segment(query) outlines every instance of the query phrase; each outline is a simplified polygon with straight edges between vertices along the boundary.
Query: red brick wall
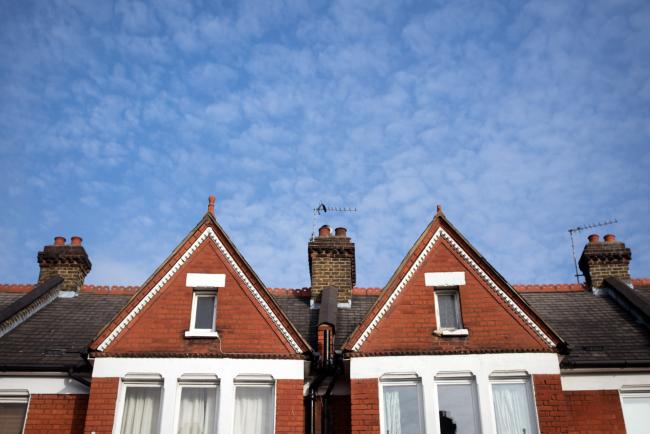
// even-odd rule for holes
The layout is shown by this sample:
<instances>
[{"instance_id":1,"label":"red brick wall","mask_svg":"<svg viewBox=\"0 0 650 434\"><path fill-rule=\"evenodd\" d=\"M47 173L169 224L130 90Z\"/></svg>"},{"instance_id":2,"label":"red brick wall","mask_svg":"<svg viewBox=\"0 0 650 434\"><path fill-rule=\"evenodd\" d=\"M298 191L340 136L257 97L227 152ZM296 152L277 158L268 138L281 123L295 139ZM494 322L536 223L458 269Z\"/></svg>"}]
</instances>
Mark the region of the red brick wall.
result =
<instances>
[{"instance_id":1,"label":"red brick wall","mask_svg":"<svg viewBox=\"0 0 650 434\"><path fill-rule=\"evenodd\" d=\"M172 352L195 353L220 353L220 342L216 339L186 339L183 334L190 328L193 289L186 286L186 273L217 273L226 275L226 287L218 289L216 327L221 337L221 349L226 353L265 353L282 354L293 353L291 347L234 272L212 242L205 241L168 283L159 292L129 325L108 349L107 354L130 352Z\"/></svg>"},{"instance_id":2,"label":"red brick wall","mask_svg":"<svg viewBox=\"0 0 650 434\"><path fill-rule=\"evenodd\" d=\"M111 433L113 426L115 414L115 409L119 383L119 378L94 378L92 381L84 432L87 433L96 432L96 434Z\"/></svg>"},{"instance_id":3,"label":"red brick wall","mask_svg":"<svg viewBox=\"0 0 650 434\"><path fill-rule=\"evenodd\" d=\"M576 433L605 434L605 433L624 434L626 433L622 410L620 402L619 394L617 390L599 390L597 391L566 391L565 395L569 411L570 425L569 433Z\"/></svg>"},{"instance_id":4,"label":"red brick wall","mask_svg":"<svg viewBox=\"0 0 650 434\"><path fill-rule=\"evenodd\" d=\"M305 419L303 393L303 386L304 382L301 380L278 380L276 384L276 428L275 432L279 434L284 433L304 433L305 427Z\"/></svg>"},{"instance_id":5,"label":"red brick wall","mask_svg":"<svg viewBox=\"0 0 650 434\"><path fill-rule=\"evenodd\" d=\"M561 434L566 433L569 422L567 405L561 384L560 375L533 375L534 389L539 425L542 434L553 433Z\"/></svg>"},{"instance_id":6,"label":"red brick wall","mask_svg":"<svg viewBox=\"0 0 650 434\"><path fill-rule=\"evenodd\" d=\"M488 349L509 350L544 350L548 348L520 318L481 280L474 273L442 237L437 242L422 264L361 348L361 352L378 352L395 350L460 351L475 351ZM436 329L434 289L425 285L425 272L448 272L452 271L465 271L466 284L460 287L461 314L464 327L469 329L469 337L465 338L438 337L432 333Z\"/></svg>"},{"instance_id":7,"label":"red brick wall","mask_svg":"<svg viewBox=\"0 0 650 434\"><path fill-rule=\"evenodd\" d=\"M351 379L351 434L372 433L379 433L380 428L378 392L378 379Z\"/></svg>"},{"instance_id":8,"label":"red brick wall","mask_svg":"<svg viewBox=\"0 0 650 434\"><path fill-rule=\"evenodd\" d=\"M30 396L30 400L25 429L25 434L48 433L58 433L75 434L83 432L84 421L88 402L88 395L80 394L35 394Z\"/></svg>"}]
</instances>

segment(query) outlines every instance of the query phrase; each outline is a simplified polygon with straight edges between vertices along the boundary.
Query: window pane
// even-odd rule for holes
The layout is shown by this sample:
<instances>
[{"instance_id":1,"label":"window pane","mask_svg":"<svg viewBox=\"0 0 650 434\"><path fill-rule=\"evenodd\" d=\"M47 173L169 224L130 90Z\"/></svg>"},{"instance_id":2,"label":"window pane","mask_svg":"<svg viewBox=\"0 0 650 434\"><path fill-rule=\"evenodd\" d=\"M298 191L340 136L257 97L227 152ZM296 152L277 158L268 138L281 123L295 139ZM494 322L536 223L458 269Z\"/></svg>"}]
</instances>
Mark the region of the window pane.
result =
<instances>
[{"instance_id":1,"label":"window pane","mask_svg":"<svg viewBox=\"0 0 650 434\"><path fill-rule=\"evenodd\" d=\"M419 387L416 385L403 385L398 386L383 386L385 417L385 434L416 434L422 432L421 421L421 413L419 396Z\"/></svg>"},{"instance_id":2,"label":"window pane","mask_svg":"<svg viewBox=\"0 0 650 434\"><path fill-rule=\"evenodd\" d=\"M441 434L453 434L457 433L470 434L478 434L480 431L478 419L478 411L475 393L475 388L474 384L455 384L453 385L438 385L438 392L440 419Z\"/></svg>"},{"instance_id":3,"label":"window pane","mask_svg":"<svg viewBox=\"0 0 650 434\"><path fill-rule=\"evenodd\" d=\"M622 395L623 411L627 434L637 434L648 433L648 428L650 425L649 417L650 411L650 394L643 393L635 394L628 394Z\"/></svg>"},{"instance_id":4,"label":"window pane","mask_svg":"<svg viewBox=\"0 0 650 434\"><path fill-rule=\"evenodd\" d=\"M494 407L498 434L536 434L537 432L534 413L532 411L532 397L529 391L528 385L524 383L515 383L511 384L493 384Z\"/></svg>"},{"instance_id":5,"label":"window pane","mask_svg":"<svg viewBox=\"0 0 650 434\"><path fill-rule=\"evenodd\" d=\"M0 403L0 426L2 427L0 430L3 433L14 434L18 434L22 433L27 405L27 403Z\"/></svg>"},{"instance_id":6,"label":"window pane","mask_svg":"<svg viewBox=\"0 0 650 434\"><path fill-rule=\"evenodd\" d=\"M126 390L122 424L121 431L122 434L144 434L148 433L153 434L157 431L159 414L161 387L137 387L129 386Z\"/></svg>"},{"instance_id":7,"label":"window pane","mask_svg":"<svg viewBox=\"0 0 650 434\"><path fill-rule=\"evenodd\" d=\"M217 391L217 387L204 387L200 388L196 387L183 387L181 393L181 398L179 414L178 434L214 434L216 425Z\"/></svg>"},{"instance_id":8,"label":"window pane","mask_svg":"<svg viewBox=\"0 0 650 434\"><path fill-rule=\"evenodd\" d=\"M439 316L441 324L438 326L441 328L451 328L455 329L460 328L460 325L457 316L456 301L458 297L454 294L443 294L437 296L438 300Z\"/></svg>"},{"instance_id":9,"label":"window pane","mask_svg":"<svg viewBox=\"0 0 650 434\"><path fill-rule=\"evenodd\" d=\"M273 387L246 387L236 387L235 429L236 434L273 434L274 408L273 400L274 398L274 391Z\"/></svg>"},{"instance_id":10,"label":"window pane","mask_svg":"<svg viewBox=\"0 0 650 434\"><path fill-rule=\"evenodd\" d=\"M196 301L195 324L195 328L200 329L207 329L212 330L214 326L214 316L215 300L215 296L198 296Z\"/></svg>"}]
</instances>

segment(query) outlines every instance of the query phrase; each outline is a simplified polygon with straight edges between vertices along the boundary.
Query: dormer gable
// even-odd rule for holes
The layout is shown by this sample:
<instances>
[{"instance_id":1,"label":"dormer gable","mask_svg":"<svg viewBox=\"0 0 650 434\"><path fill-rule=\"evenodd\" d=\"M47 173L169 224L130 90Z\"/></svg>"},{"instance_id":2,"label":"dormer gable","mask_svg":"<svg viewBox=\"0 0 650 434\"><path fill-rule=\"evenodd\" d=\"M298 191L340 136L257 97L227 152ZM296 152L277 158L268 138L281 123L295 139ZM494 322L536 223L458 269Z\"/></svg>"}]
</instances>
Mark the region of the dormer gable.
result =
<instances>
[{"instance_id":1,"label":"dormer gable","mask_svg":"<svg viewBox=\"0 0 650 434\"><path fill-rule=\"evenodd\" d=\"M129 302L104 329L91 345L91 350L96 356L111 355L146 355L233 357L264 356L273 357L299 357L310 350L309 346L286 317L260 280L218 223L213 213L214 201L212 196L208 211L194 228L138 290Z\"/></svg>"},{"instance_id":2,"label":"dormer gable","mask_svg":"<svg viewBox=\"0 0 650 434\"><path fill-rule=\"evenodd\" d=\"M462 235L449 221L439 207L434 218L411 248L362 322L346 341L344 348L348 353L383 354L432 354L533 351L556 351L564 346L561 338L554 333L512 287Z\"/></svg>"}]
</instances>

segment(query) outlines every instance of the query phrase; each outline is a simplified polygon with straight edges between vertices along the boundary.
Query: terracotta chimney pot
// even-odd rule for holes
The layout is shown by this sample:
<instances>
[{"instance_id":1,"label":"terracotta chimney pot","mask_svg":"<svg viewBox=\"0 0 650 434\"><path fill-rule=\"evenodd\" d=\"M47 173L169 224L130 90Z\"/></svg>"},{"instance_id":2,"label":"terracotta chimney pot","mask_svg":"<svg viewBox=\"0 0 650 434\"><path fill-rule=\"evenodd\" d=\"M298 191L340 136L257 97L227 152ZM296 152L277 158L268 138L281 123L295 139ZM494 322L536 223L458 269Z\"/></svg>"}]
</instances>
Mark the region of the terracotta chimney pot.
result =
<instances>
[{"instance_id":1,"label":"terracotta chimney pot","mask_svg":"<svg viewBox=\"0 0 650 434\"><path fill-rule=\"evenodd\" d=\"M588 236L588 239L589 243L597 243L599 240L600 236L596 234L592 234Z\"/></svg>"},{"instance_id":2,"label":"terracotta chimney pot","mask_svg":"<svg viewBox=\"0 0 650 434\"><path fill-rule=\"evenodd\" d=\"M56 236L54 239L54 245L57 246L61 246L65 245L66 242L66 238L62 236Z\"/></svg>"},{"instance_id":3,"label":"terracotta chimney pot","mask_svg":"<svg viewBox=\"0 0 650 434\"><path fill-rule=\"evenodd\" d=\"M616 236L613 234L606 234L604 237L604 241L608 243L617 241L616 240Z\"/></svg>"},{"instance_id":4,"label":"terracotta chimney pot","mask_svg":"<svg viewBox=\"0 0 650 434\"><path fill-rule=\"evenodd\" d=\"M74 246L81 246L82 244L82 238L78 236L72 236L71 239L71 245Z\"/></svg>"},{"instance_id":5,"label":"terracotta chimney pot","mask_svg":"<svg viewBox=\"0 0 650 434\"><path fill-rule=\"evenodd\" d=\"M338 237L347 237L347 229L343 227L339 227L335 229L335 236Z\"/></svg>"},{"instance_id":6,"label":"terracotta chimney pot","mask_svg":"<svg viewBox=\"0 0 650 434\"><path fill-rule=\"evenodd\" d=\"M331 230L329 226L325 225L324 225L319 228L319 237L329 237L331 234Z\"/></svg>"}]
</instances>

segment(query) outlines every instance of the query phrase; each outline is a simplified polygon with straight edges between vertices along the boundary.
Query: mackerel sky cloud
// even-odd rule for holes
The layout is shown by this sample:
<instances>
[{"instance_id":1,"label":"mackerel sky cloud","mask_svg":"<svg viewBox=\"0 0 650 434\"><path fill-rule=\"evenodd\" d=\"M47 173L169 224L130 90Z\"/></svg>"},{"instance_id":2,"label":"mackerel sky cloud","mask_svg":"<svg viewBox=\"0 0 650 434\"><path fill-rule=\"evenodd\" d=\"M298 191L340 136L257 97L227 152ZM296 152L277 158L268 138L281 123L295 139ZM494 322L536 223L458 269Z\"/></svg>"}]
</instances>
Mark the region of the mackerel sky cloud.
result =
<instances>
[{"instance_id":1,"label":"mackerel sky cloud","mask_svg":"<svg viewBox=\"0 0 650 434\"><path fill-rule=\"evenodd\" d=\"M511 283L571 282L575 279L567 228L617 217L620 223L596 232L614 232L633 250L632 273L638 277L650 276L650 7L648 1L469 2L365 1L320 2L60 1L37 2L0 0L0 199L4 205L0 218L0 281L33 282L37 276L36 252L57 235L82 235L94 267L86 282L102 284L141 284L203 215L209 193L217 195L216 216L268 287L309 286L306 248L313 226L312 209L320 203L358 208L358 213L320 216L315 225L346 226L357 246L358 286L382 286L442 203L447 216ZM587 231L576 239L581 250Z\"/></svg>"}]
</instances>

